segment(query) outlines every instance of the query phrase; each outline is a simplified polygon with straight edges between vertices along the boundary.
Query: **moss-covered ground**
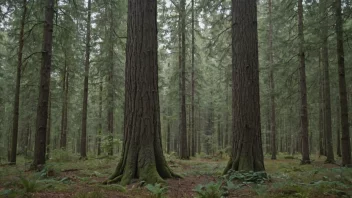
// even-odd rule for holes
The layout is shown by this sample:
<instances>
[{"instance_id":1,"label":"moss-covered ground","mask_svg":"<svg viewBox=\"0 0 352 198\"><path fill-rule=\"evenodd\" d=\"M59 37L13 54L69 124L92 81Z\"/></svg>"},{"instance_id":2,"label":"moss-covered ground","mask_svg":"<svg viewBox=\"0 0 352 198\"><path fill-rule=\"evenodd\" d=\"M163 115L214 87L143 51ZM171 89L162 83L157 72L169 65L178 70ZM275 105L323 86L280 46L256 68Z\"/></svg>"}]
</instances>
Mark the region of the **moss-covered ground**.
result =
<instances>
[{"instance_id":1,"label":"moss-covered ground","mask_svg":"<svg viewBox=\"0 0 352 198\"><path fill-rule=\"evenodd\" d=\"M117 184L103 186L102 182L113 172L118 161L118 157L106 157L96 158L91 156L87 161L80 161L78 156L74 156L62 151L54 151L45 168L40 172L34 172L28 171L31 161L19 156L17 166L0 165L0 197L48 197L52 198L61 197L91 198L110 197L200 197L208 198L229 197L352 197L352 168L342 168L335 164L324 164L325 157L312 156L312 165L300 165L299 155L292 157L285 154L279 154L277 160L270 160L268 156L265 160L265 164L267 176L264 174L235 172L225 177L221 175L227 163L227 157L214 157L202 155L187 161L178 159L172 155L166 156L169 166L177 173L183 176L183 179L177 179L167 180L166 184L146 185L140 181L134 181L130 186L121 186Z\"/></svg>"}]
</instances>

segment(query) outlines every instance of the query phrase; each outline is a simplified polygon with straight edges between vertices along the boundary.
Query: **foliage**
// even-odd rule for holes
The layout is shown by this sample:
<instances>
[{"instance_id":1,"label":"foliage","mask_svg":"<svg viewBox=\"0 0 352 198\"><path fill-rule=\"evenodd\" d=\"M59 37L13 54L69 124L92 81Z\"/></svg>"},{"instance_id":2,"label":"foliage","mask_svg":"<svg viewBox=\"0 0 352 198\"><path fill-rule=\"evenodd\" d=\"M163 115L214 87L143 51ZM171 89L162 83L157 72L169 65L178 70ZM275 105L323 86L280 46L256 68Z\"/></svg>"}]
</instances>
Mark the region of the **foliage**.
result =
<instances>
[{"instance_id":1,"label":"foliage","mask_svg":"<svg viewBox=\"0 0 352 198\"><path fill-rule=\"evenodd\" d=\"M51 152L51 160L54 162L69 162L75 160L77 160L77 157L74 155L69 151L68 151L61 149L56 149L52 151Z\"/></svg>"},{"instance_id":2,"label":"foliage","mask_svg":"<svg viewBox=\"0 0 352 198\"><path fill-rule=\"evenodd\" d=\"M246 184L254 183L259 184L263 183L269 179L270 179L267 174L266 172L242 171L235 171L231 170L224 176L227 180L232 181L238 181L243 183Z\"/></svg>"},{"instance_id":3,"label":"foliage","mask_svg":"<svg viewBox=\"0 0 352 198\"><path fill-rule=\"evenodd\" d=\"M223 186L221 182L211 182L209 183L204 185L200 184L196 186L194 190L197 194L199 198L218 198L222 197L225 193Z\"/></svg>"},{"instance_id":4,"label":"foliage","mask_svg":"<svg viewBox=\"0 0 352 198\"><path fill-rule=\"evenodd\" d=\"M35 192L37 191L39 186L37 182L37 180L33 179L34 180L27 178L26 178L22 176L20 176L20 178L19 176L20 182L22 186L22 187L26 193L30 193Z\"/></svg>"},{"instance_id":5,"label":"foliage","mask_svg":"<svg viewBox=\"0 0 352 198\"><path fill-rule=\"evenodd\" d=\"M162 186L161 184L157 183L153 185L152 184L148 184L146 185L146 189L152 193L153 195L153 197L157 198L161 198L165 197L165 195L167 192L167 188Z\"/></svg>"}]
</instances>

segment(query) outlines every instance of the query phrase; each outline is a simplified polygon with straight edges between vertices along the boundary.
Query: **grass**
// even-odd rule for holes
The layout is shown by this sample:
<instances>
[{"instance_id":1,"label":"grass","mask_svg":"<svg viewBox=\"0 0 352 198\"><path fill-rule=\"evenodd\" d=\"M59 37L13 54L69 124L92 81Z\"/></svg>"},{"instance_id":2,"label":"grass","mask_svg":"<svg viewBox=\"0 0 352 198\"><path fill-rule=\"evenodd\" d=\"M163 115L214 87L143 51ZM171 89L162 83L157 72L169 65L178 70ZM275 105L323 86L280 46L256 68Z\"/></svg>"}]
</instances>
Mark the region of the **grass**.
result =
<instances>
[{"instance_id":1,"label":"grass","mask_svg":"<svg viewBox=\"0 0 352 198\"><path fill-rule=\"evenodd\" d=\"M173 155L168 155L167 160L170 166L176 173L180 173L184 178L184 180L174 180L168 181L167 192L156 186L149 186L149 188L141 187L138 182L126 187L121 186L117 184L105 186L101 184L114 170L119 159L108 157L99 159L91 157L85 161L78 160L78 156L60 153L64 151L58 151L53 159L48 161L48 164L42 172L28 172L29 165L29 160L22 157L18 157L18 162L16 166L2 166L0 169L0 197L16 197L41 195L41 197L50 197L48 193L58 194L62 197L82 197L93 198L121 196L134 197L152 197L159 194L165 197L188 197L197 196L197 185L199 193L208 191L213 195L225 194L234 195L237 197L247 196L252 197L352 197L352 169L339 167L335 165L328 165L324 164L324 158L312 157L315 161L310 165L299 165L299 156L290 157L286 154L280 154L276 160L265 159L266 172L269 176L267 180L259 183L248 181L228 181L221 175L226 165L228 159L224 156L223 159L199 156L187 161L179 160Z\"/></svg>"}]
</instances>

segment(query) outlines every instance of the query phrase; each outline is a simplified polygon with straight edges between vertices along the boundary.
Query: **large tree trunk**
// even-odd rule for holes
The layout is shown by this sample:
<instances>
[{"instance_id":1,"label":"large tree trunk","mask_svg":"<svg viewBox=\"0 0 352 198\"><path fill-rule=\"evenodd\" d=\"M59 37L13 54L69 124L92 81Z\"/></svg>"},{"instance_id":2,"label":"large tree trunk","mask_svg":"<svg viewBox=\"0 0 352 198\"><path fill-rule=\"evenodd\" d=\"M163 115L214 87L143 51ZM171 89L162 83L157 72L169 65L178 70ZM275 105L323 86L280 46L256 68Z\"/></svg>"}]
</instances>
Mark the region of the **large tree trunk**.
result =
<instances>
[{"instance_id":1,"label":"large tree trunk","mask_svg":"<svg viewBox=\"0 0 352 198\"><path fill-rule=\"evenodd\" d=\"M299 60L300 64L299 68L300 78L300 94L301 104L300 121L301 127L302 149L302 159L301 163L304 164L310 164L309 149L308 124L309 126L308 119L308 114L307 93L306 81L305 60L304 42L303 23L303 7L302 0L298 0L298 26L299 48Z\"/></svg>"},{"instance_id":2,"label":"large tree trunk","mask_svg":"<svg viewBox=\"0 0 352 198\"><path fill-rule=\"evenodd\" d=\"M257 20L257 1L232 0L232 54L233 100L233 136L232 151L230 159L224 173L231 169L235 170L256 171L265 171L261 135L259 87L259 72L258 49Z\"/></svg>"},{"instance_id":3,"label":"large tree trunk","mask_svg":"<svg viewBox=\"0 0 352 198\"><path fill-rule=\"evenodd\" d=\"M128 5L128 33L126 55L125 84L124 138L122 156L114 174L105 183L119 182L123 185L129 184L134 177L149 183L161 182L164 178L170 178L175 176L168 167L162 151L160 121L160 112L158 86L157 35L157 4L156 0L129 0Z\"/></svg>"},{"instance_id":4,"label":"large tree trunk","mask_svg":"<svg viewBox=\"0 0 352 198\"><path fill-rule=\"evenodd\" d=\"M21 20L20 33L19 39L18 60L17 67L16 82L15 95L14 102L13 121L12 134L11 155L10 164L16 165L17 147L18 132L19 114L19 108L20 92L21 80L22 60L23 55L24 39L24 29L26 17L27 9L27 0L23 0L23 11Z\"/></svg>"},{"instance_id":5,"label":"large tree trunk","mask_svg":"<svg viewBox=\"0 0 352 198\"><path fill-rule=\"evenodd\" d=\"M67 116L68 108L68 74L67 57L66 50L64 53L65 60L64 61L64 69L62 75L63 79L62 88L62 97L63 95L62 102L62 106L61 125L60 144L60 146L61 149L66 149L67 143L67 134L68 120Z\"/></svg>"},{"instance_id":6,"label":"large tree trunk","mask_svg":"<svg viewBox=\"0 0 352 198\"><path fill-rule=\"evenodd\" d=\"M181 65L181 72L180 70L181 78L181 84L180 82L181 88L180 87L181 94L181 99L180 103L181 109L180 114L181 112L180 119L180 158L183 159L189 159L188 141L187 134L186 103L186 70L185 66L186 62L186 37L185 39L186 33L186 0L181 0L180 3L180 23L181 49L181 59L180 57Z\"/></svg>"},{"instance_id":7,"label":"large tree trunk","mask_svg":"<svg viewBox=\"0 0 352 198\"><path fill-rule=\"evenodd\" d=\"M329 22L327 17L329 16L328 9L327 5L329 4L326 2L328 1L324 0L319 3L320 8L321 20L321 32L322 54L323 71L324 77L324 113L324 131L326 143L326 148L327 156L326 163L334 163L334 157L332 137L332 131L331 108L330 86L329 69L329 63L328 40L328 36Z\"/></svg>"},{"instance_id":8,"label":"large tree trunk","mask_svg":"<svg viewBox=\"0 0 352 198\"><path fill-rule=\"evenodd\" d=\"M44 25L42 59L42 64L40 74L40 78L39 95L37 111L36 131L35 142L34 160L31 168L36 168L40 165L45 164L46 156L46 137L47 129L48 113L48 109L50 82L51 67L52 49L53 20L54 10L54 0L47 0L46 5Z\"/></svg>"},{"instance_id":9,"label":"large tree trunk","mask_svg":"<svg viewBox=\"0 0 352 198\"><path fill-rule=\"evenodd\" d=\"M341 7L341 0L336 0L336 25L337 51L338 67L339 89L341 122L342 135L341 139L342 153L342 166L346 166L351 164L351 147L349 129L348 113L347 92L346 86L345 69L344 59L343 32L343 23Z\"/></svg>"},{"instance_id":10,"label":"large tree trunk","mask_svg":"<svg viewBox=\"0 0 352 198\"><path fill-rule=\"evenodd\" d=\"M272 153L271 159L276 159L276 152L277 154L276 147L276 117L275 96L275 90L274 75L274 71L273 50L273 44L272 46L273 41L272 34L273 34L272 13L272 0L269 0L269 51L268 49L269 56L270 72L269 76L270 86L270 104L271 108L270 115L270 119L271 125L270 123L271 129L271 155Z\"/></svg>"},{"instance_id":11,"label":"large tree trunk","mask_svg":"<svg viewBox=\"0 0 352 198\"><path fill-rule=\"evenodd\" d=\"M91 21L91 0L88 0L88 8L87 25L86 46L85 64L84 83L83 101L82 116L82 131L81 135L80 156L81 159L87 159L87 117L88 97L88 80L89 76L90 58L90 43L91 37L90 39Z\"/></svg>"}]
</instances>

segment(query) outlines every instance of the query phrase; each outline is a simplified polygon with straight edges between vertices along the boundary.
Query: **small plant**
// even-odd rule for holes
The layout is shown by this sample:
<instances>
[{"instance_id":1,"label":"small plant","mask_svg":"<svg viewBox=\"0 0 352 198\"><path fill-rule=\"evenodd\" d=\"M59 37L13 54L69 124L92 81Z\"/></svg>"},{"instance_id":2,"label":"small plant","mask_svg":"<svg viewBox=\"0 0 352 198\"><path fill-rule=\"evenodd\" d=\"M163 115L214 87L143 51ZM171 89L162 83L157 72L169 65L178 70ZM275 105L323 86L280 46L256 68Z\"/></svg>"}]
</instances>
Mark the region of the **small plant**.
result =
<instances>
[{"instance_id":1,"label":"small plant","mask_svg":"<svg viewBox=\"0 0 352 198\"><path fill-rule=\"evenodd\" d=\"M199 198L221 198L225 193L225 192L222 187L222 183L220 182L214 183L216 182L211 182L205 185L197 185L195 189L194 190L197 194Z\"/></svg>"},{"instance_id":2,"label":"small plant","mask_svg":"<svg viewBox=\"0 0 352 198\"><path fill-rule=\"evenodd\" d=\"M236 180L241 182L245 184L252 183L260 184L263 183L269 179L268 174L267 176L266 172L255 172L251 171L247 172L243 171L234 171L230 170L228 174L224 176L227 180L231 181Z\"/></svg>"},{"instance_id":3,"label":"small plant","mask_svg":"<svg viewBox=\"0 0 352 198\"><path fill-rule=\"evenodd\" d=\"M37 180L32 180L24 178L26 177L20 176L20 181L23 188L26 193L36 192L38 189L38 187Z\"/></svg>"},{"instance_id":4,"label":"small plant","mask_svg":"<svg viewBox=\"0 0 352 198\"><path fill-rule=\"evenodd\" d=\"M148 190L149 191L153 194L153 197L158 198L163 198L167 191L167 188L166 187L162 187L162 185L158 183L154 184L155 185L150 184L146 185L146 187Z\"/></svg>"}]
</instances>

